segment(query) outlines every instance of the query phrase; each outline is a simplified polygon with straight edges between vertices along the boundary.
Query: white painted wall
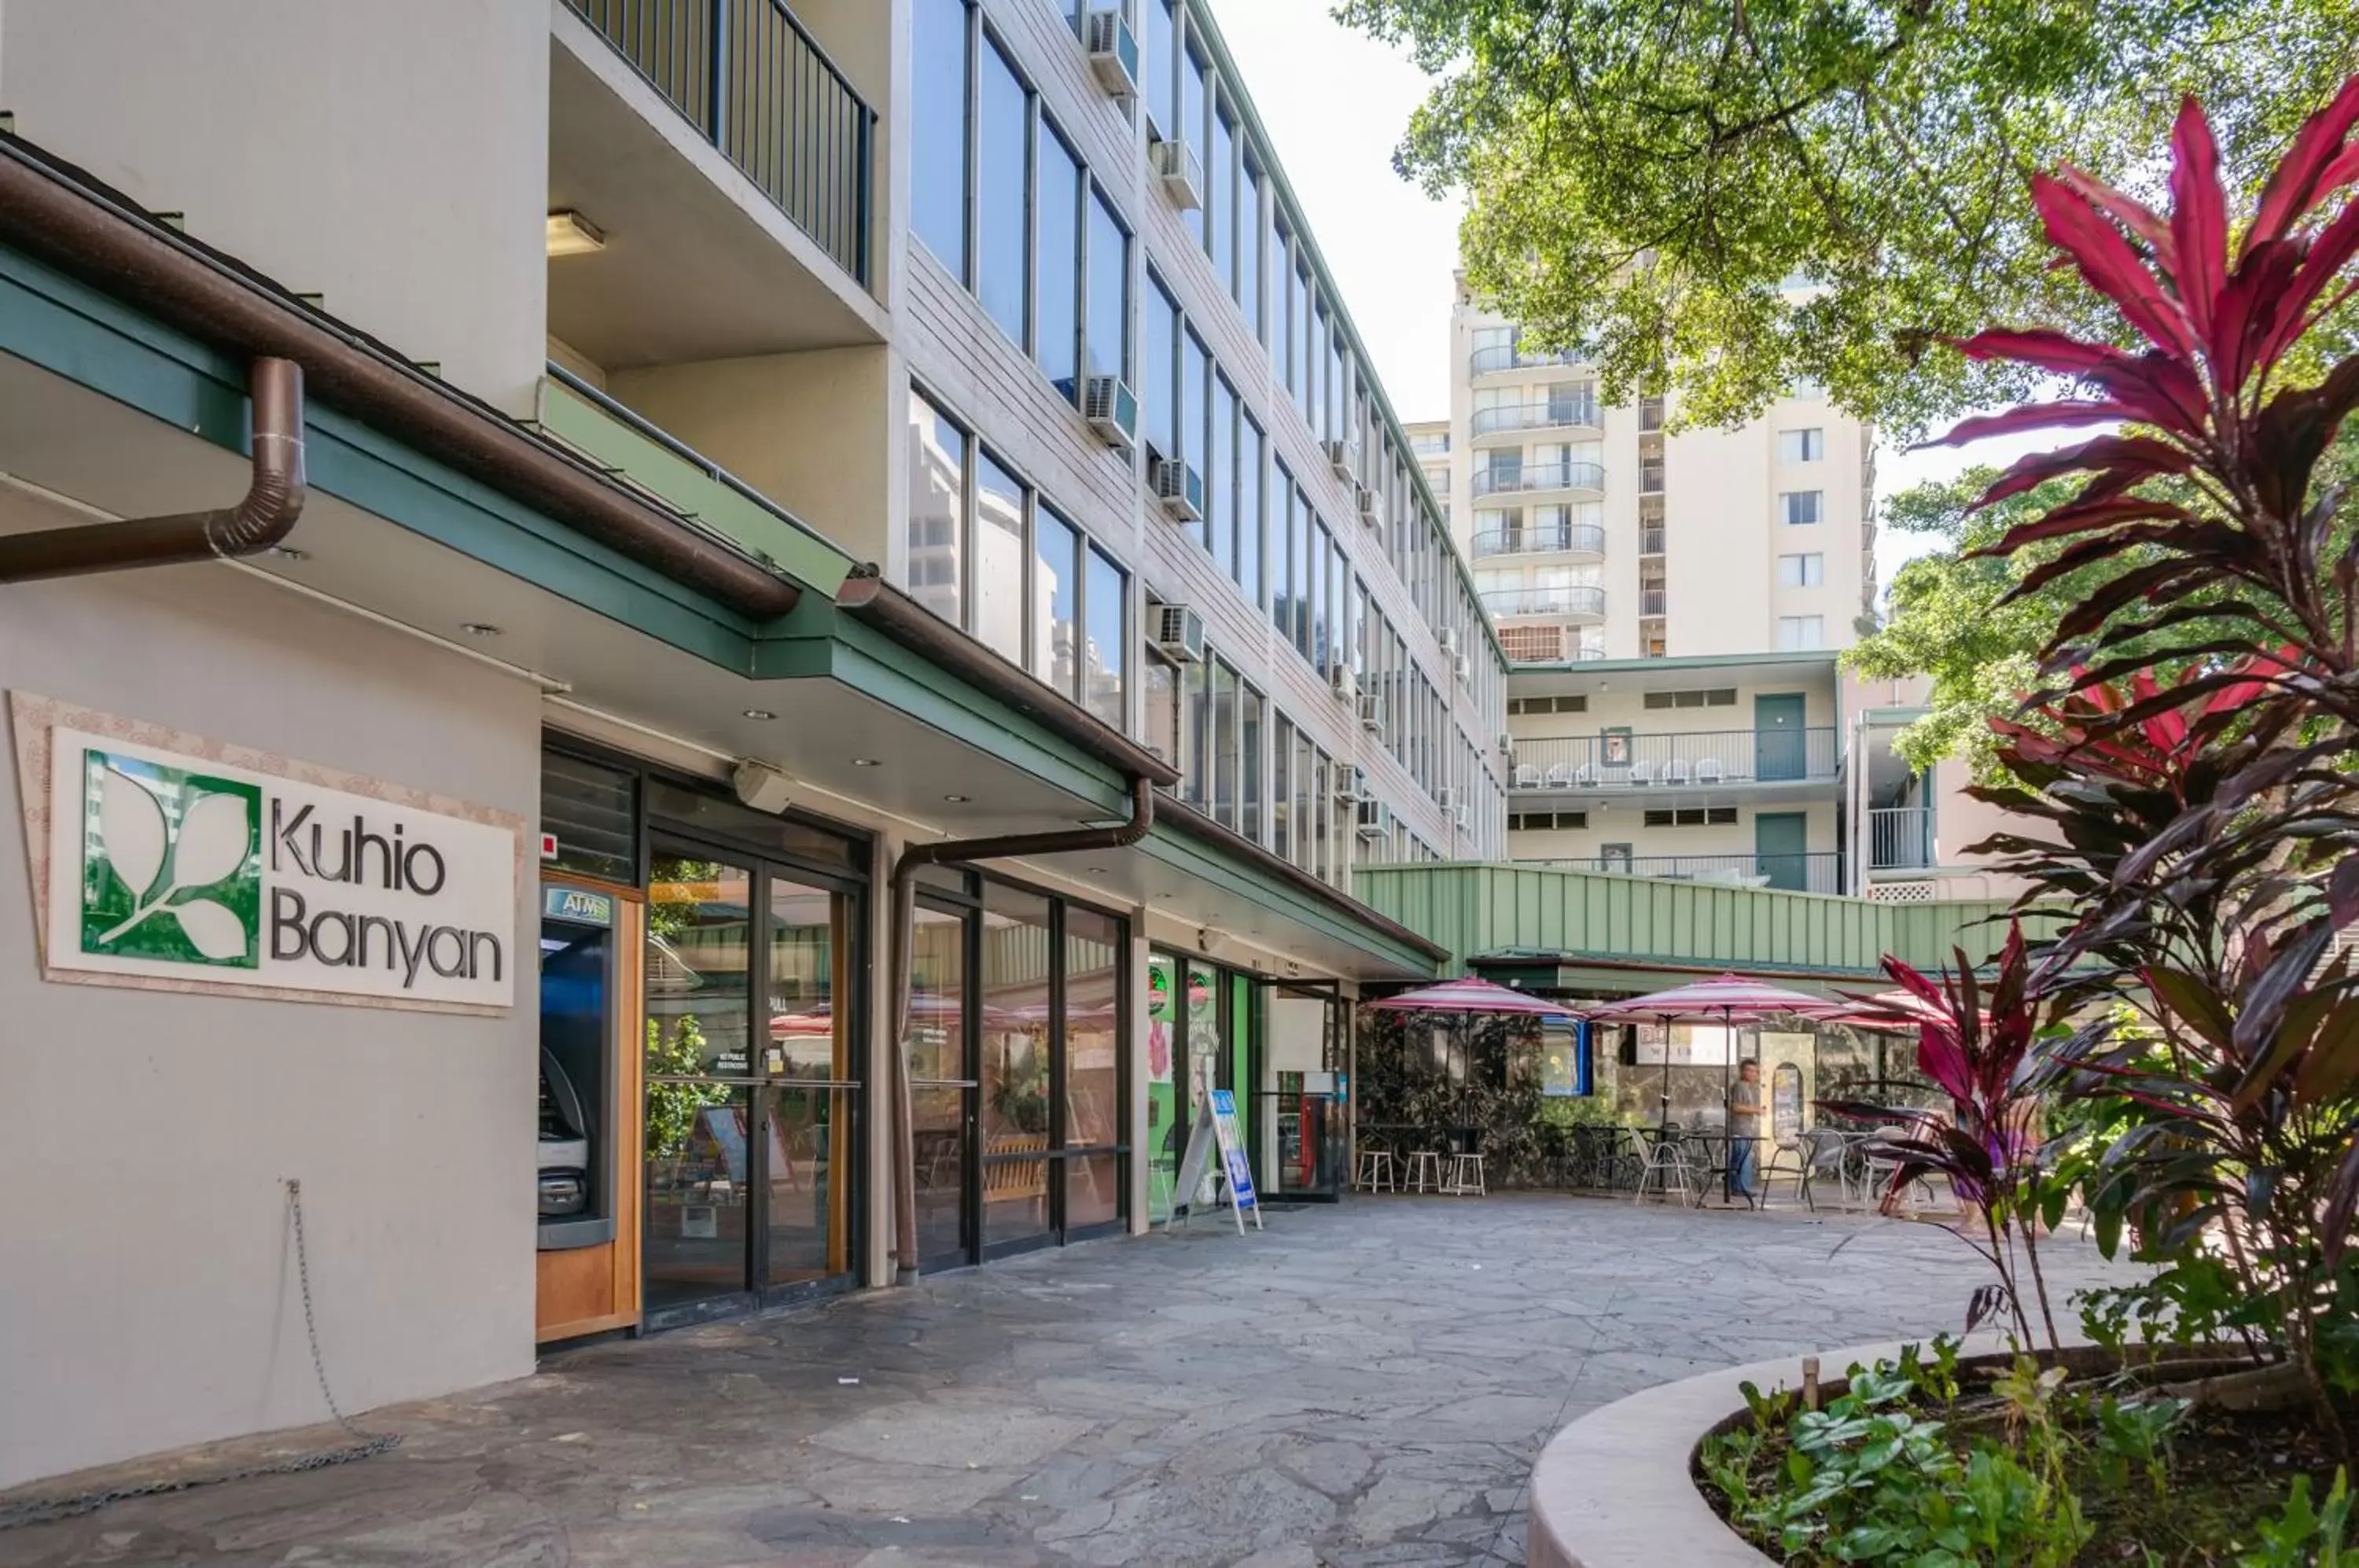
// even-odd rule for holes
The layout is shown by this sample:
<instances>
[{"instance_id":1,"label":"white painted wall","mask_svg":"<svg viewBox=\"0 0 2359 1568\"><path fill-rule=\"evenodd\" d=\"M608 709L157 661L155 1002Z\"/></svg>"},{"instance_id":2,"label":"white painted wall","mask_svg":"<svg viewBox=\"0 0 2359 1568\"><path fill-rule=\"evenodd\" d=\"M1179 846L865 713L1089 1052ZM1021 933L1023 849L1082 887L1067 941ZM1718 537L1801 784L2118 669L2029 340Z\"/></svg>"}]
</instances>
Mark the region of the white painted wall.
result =
<instances>
[{"instance_id":1,"label":"white painted wall","mask_svg":"<svg viewBox=\"0 0 2359 1568\"><path fill-rule=\"evenodd\" d=\"M184 212L189 234L226 250L293 291L321 294L325 309L513 415L529 415L544 351L549 0L412 0L401 5L321 5L313 0L10 0L0 41L0 106L14 112L16 133L84 169L151 211Z\"/></svg>"},{"instance_id":2,"label":"white painted wall","mask_svg":"<svg viewBox=\"0 0 2359 1568\"><path fill-rule=\"evenodd\" d=\"M179 1445L325 1420L305 1340L281 1179L301 1179L321 1349L339 1399L352 1411L525 1375L533 1367L537 990L521 976L512 1014L478 1018L44 983L38 972L16 772L0 776L0 1486ZM0 589L0 684L537 817L539 702L530 684L215 566L195 566Z\"/></svg>"}]
</instances>

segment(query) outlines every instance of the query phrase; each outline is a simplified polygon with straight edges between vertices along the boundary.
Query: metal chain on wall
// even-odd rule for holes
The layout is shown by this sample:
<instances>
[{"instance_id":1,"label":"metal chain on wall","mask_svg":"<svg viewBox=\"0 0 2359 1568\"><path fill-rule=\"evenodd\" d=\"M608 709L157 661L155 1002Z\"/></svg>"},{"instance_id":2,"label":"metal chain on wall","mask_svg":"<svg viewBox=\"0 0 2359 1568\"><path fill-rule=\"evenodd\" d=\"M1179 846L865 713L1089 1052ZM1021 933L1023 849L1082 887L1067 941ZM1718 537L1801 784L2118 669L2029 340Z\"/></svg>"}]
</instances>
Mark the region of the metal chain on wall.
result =
<instances>
[{"instance_id":1,"label":"metal chain on wall","mask_svg":"<svg viewBox=\"0 0 2359 1568\"><path fill-rule=\"evenodd\" d=\"M393 1450L402 1441L398 1434L364 1432L344 1414L332 1391L320 1345L309 1266L299 1179L285 1180L307 1340L319 1389L335 1423L354 1441L350 1445L305 1453L280 1459L203 1475L138 1482L71 1496L0 1505L0 1531L55 1521L92 1512L119 1501L274 1475L297 1474L360 1460Z\"/></svg>"}]
</instances>

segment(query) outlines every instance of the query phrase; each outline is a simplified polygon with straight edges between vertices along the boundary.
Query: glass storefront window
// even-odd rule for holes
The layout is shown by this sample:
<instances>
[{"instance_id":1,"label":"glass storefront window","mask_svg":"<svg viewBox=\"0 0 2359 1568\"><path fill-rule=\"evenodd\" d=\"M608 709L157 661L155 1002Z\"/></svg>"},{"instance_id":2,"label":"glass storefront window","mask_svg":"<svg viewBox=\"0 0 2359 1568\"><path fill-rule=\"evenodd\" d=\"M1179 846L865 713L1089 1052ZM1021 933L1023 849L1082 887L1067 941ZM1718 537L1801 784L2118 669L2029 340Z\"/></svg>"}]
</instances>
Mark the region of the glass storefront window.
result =
<instances>
[{"instance_id":1,"label":"glass storefront window","mask_svg":"<svg viewBox=\"0 0 2359 1568\"><path fill-rule=\"evenodd\" d=\"M1050 1224L1048 1186L1051 1092L1049 899L992 883L986 886L983 920L983 1041L980 1078L984 1244L990 1247L1047 1236Z\"/></svg>"},{"instance_id":2,"label":"glass storefront window","mask_svg":"<svg viewBox=\"0 0 2359 1568\"><path fill-rule=\"evenodd\" d=\"M661 854L651 862L647 920L647 1073L649 1079L687 1076L746 1076L750 1072L749 942L752 871L746 866ZM651 1116L649 1133L651 1152L657 1132Z\"/></svg>"},{"instance_id":3,"label":"glass storefront window","mask_svg":"<svg viewBox=\"0 0 2359 1568\"><path fill-rule=\"evenodd\" d=\"M912 949L912 982L906 1046L910 1065L917 1216L921 1260L959 1260L971 1249L965 1202L969 1143L965 1106L970 1083L966 1076L966 918L959 912L921 904L917 909Z\"/></svg>"}]
</instances>

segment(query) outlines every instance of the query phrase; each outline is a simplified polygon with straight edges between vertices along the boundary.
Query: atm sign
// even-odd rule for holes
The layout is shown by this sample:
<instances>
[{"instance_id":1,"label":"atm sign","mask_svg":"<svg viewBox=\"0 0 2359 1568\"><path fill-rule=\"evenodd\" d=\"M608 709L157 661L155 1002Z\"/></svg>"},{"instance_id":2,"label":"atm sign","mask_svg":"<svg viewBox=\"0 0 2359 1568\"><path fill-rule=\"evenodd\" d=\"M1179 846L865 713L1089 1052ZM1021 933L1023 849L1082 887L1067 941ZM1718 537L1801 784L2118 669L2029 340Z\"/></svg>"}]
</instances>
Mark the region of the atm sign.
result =
<instances>
[{"instance_id":1,"label":"atm sign","mask_svg":"<svg viewBox=\"0 0 2359 1568\"><path fill-rule=\"evenodd\" d=\"M544 889L544 914L545 918L609 928L613 923L614 901L610 895L582 889L552 887Z\"/></svg>"}]
</instances>

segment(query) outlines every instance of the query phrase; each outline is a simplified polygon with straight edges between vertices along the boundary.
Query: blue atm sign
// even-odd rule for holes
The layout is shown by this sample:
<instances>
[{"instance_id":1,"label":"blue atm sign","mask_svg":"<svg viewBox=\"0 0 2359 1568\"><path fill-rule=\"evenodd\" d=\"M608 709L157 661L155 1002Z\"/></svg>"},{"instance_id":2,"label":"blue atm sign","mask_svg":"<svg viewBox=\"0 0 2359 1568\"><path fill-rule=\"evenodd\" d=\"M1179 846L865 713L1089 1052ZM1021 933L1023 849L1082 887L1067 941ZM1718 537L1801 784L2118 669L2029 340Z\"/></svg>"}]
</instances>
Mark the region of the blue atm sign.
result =
<instances>
[{"instance_id":1,"label":"blue atm sign","mask_svg":"<svg viewBox=\"0 0 2359 1568\"><path fill-rule=\"evenodd\" d=\"M614 900L611 895L574 887L549 887L544 888L544 917L549 919L605 928L613 926Z\"/></svg>"}]
</instances>

